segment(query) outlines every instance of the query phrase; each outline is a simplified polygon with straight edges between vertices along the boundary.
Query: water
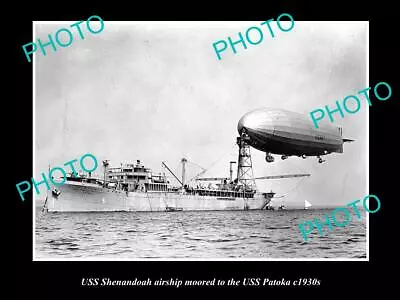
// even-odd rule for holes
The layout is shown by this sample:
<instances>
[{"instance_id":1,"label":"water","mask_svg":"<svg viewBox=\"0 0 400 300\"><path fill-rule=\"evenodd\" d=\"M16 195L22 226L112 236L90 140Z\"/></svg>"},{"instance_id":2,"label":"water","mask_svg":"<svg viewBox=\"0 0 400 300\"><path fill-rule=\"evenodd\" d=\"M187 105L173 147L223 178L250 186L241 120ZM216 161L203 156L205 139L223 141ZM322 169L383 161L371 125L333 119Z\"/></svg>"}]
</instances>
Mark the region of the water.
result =
<instances>
[{"instance_id":1,"label":"water","mask_svg":"<svg viewBox=\"0 0 400 300\"><path fill-rule=\"evenodd\" d=\"M147 259L193 259L200 258L204 259L249 258L265 259L272 258L366 258L366 225L365 214L362 214L362 220L357 220L352 211L352 219L346 227L335 227L332 232L325 226L325 237L319 236L315 228L308 242L304 242L298 227L299 223L317 218L323 220L325 213L331 213L333 209L313 209L309 210L261 211L232 211L128 213L119 212L97 213L41 213L37 209L36 224L36 259L113 259L124 260Z\"/></svg>"}]
</instances>

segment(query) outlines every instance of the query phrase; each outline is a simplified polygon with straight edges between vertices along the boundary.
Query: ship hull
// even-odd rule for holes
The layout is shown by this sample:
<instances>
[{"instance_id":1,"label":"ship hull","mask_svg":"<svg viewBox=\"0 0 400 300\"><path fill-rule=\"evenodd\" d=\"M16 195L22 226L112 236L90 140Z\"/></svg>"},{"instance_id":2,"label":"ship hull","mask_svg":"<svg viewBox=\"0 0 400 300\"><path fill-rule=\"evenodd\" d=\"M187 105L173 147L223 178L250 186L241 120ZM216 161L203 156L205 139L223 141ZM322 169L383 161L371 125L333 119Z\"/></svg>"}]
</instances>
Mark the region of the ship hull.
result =
<instances>
[{"instance_id":1,"label":"ship hull","mask_svg":"<svg viewBox=\"0 0 400 300\"><path fill-rule=\"evenodd\" d=\"M100 186L92 184L73 182L69 182L57 188L61 193L57 195L50 193L47 203L47 208L48 212L92 212L125 211L150 212L161 211L197 211L220 210L257 210L264 209L271 199L267 198L261 194L255 194L254 198L243 198L193 195L176 192L128 192L104 188Z\"/></svg>"}]
</instances>

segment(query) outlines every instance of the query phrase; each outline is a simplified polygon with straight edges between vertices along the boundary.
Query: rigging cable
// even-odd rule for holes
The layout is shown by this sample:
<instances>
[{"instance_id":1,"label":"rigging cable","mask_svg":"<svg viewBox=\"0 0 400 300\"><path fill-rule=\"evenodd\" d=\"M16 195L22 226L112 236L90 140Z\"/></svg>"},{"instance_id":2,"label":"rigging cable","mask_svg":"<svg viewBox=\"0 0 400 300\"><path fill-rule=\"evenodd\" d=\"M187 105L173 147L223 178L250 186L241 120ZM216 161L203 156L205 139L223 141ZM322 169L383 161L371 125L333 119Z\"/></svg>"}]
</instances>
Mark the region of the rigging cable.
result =
<instances>
[{"instance_id":1,"label":"rigging cable","mask_svg":"<svg viewBox=\"0 0 400 300\"><path fill-rule=\"evenodd\" d=\"M230 149L226 151L220 156L212 163L210 165L208 168L204 168L199 165L195 164L203 169L203 171L198 174L194 177L189 180L189 182L193 181L196 177L204 174L205 173L219 162L229 151L229 154L232 150L232 148L236 146L236 143L232 145ZM192 163L194 164L193 161Z\"/></svg>"},{"instance_id":2,"label":"rigging cable","mask_svg":"<svg viewBox=\"0 0 400 300\"><path fill-rule=\"evenodd\" d=\"M293 191L295 191L306 178L307 177L302 177L297 183L294 188L290 189L290 190L283 193L279 196L274 196L274 198L282 198L286 197ZM307 173L305 169L287 160L286 162L293 166L297 167L299 169L304 173Z\"/></svg>"}]
</instances>

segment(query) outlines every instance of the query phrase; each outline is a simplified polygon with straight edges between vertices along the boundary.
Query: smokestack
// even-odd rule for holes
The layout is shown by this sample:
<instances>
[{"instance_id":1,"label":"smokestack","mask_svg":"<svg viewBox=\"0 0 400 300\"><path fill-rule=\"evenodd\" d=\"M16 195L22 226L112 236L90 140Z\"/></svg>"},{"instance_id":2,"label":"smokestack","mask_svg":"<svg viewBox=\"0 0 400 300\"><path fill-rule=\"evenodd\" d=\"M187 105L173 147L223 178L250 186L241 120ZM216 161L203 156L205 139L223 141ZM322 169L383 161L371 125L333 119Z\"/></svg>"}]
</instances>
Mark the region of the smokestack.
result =
<instances>
[{"instance_id":1,"label":"smokestack","mask_svg":"<svg viewBox=\"0 0 400 300\"><path fill-rule=\"evenodd\" d=\"M230 164L230 182L234 181L233 180L233 164L237 163L235 161L231 161Z\"/></svg>"},{"instance_id":2,"label":"smokestack","mask_svg":"<svg viewBox=\"0 0 400 300\"><path fill-rule=\"evenodd\" d=\"M185 176L186 170L185 165L187 161L187 159L186 158L182 158L181 160L182 164L182 185L185 186L186 182L185 184L185 180L186 174Z\"/></svg>"}]
</instances>

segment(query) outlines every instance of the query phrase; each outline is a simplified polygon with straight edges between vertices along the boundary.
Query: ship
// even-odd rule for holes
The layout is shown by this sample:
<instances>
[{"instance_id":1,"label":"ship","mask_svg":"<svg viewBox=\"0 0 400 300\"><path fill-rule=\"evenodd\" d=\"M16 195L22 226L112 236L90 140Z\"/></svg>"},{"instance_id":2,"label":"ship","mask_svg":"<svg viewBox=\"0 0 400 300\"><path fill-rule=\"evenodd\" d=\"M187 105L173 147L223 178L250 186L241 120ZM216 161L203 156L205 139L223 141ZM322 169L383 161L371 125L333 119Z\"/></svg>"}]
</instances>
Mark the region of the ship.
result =
<instances>
[{"instance_id":1,"label":"ship","mask_svg":"<svg viewBox=\"0 0 400 300\"><path fill-rule=\"evenodd\" d=\"M182 177L178 178L163 161L161 166L170 173L178 183L171 183L165 172L153 173L152 169L148 168L139 160L134 163L121 164L117 167L111 167L108 160L103 161L103 174L95 176L90 173L76 174L67 174L65 183L48 193L43 209L49 212L108 212L113 211L136 212L175 212L188 211L265 210L274 196L275 192L258 192L253 174L250 148L241 137L237 137L237 143L239 150L237 165L237 177L233 179L233 169L232 165L237 162L230 162L230 177L212 178L199 177L186 183L186 158L182 158ZM205 186L201 183L209 181L219 181L219 183Z\"/></svg>"}]
</instances>

